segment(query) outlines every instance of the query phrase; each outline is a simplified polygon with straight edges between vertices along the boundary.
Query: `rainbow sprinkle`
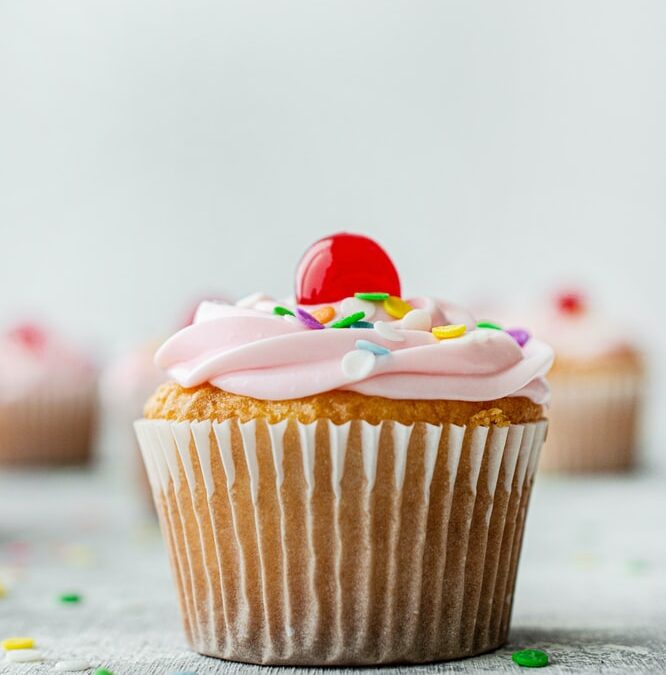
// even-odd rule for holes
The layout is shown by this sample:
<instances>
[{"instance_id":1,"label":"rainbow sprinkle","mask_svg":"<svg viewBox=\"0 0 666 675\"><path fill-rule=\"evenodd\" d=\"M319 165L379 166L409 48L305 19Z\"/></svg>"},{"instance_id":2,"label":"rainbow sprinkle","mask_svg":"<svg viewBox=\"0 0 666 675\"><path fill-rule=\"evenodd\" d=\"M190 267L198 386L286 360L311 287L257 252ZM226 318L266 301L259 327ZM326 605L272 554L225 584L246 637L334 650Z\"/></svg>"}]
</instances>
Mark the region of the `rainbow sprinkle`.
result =
<instances>
[{"instance_id":1,"label":"rainbow sprinkle","mask_svg":"<svg viewBox=\"0 0 666 675\"><path fill-rule=\"evenodd\" d=\"M402 299L396 296L390 296L383 301L383 307L387 314L397 319L401 319L414 308Z\"/></svg>"},{"instance_id":2,"label":"rainbow sprinkle","mask_svg":"<svg viewBox=\"0 0 666 675\"><path fill-rule=\"evenodd\" d=\"M281 306L275 306L273 309L273 313L280 316L295 316L293 312L289 309Z\"/></svg>"},{"instance_id":3,"label":"rainbow sprinkle","mask_svg":"<svg viewBox=\"0 0 666 675\"><path fill-rule=\"evenodd\" d=\"M355 345L357 349L369 351L375 354L380 356L390 354L390 350L382 346L370 341L362 339L356 341Z\"/></svg>"},{"instance_id":4,"label":"rainbow sprinkle","mask_svg":"<svg viewBox=\"0 0 666 675\"><path fill-rule=\"evenodd\" d=\"M316 318L306 311L301 308L297 308L297 316L300 321L307 327L311 329L322 329L324 328L323 324L319 322Z\"/></svg>"},{"instance_id":5,"label":"rainbow sprinkle","mask_svg":"<svg viewBox=\"0 0 666 675\"><path fill-rule=\"evenodd\" d=\"M465 334L466 330L465 324L454 324L450 325L433 327L432 332L435 337L440 340L449 339L461 336Z\"/></svg>"},{"instance_id":6,"label":"rainbow sprinkle","mask_svg":"<svg viewBox=\"0 0 666 675\"><path fill-rule=\"evenodd\" d=\"M362 300L374 302L378 302L383 301L389 298L389 294L384 292L356 292L354 295L355 298Z\"/></svg>"},{"instance_id":7,"label":"rainbow sprinkle","mask_svg":"<svg viewBox=\"0 0 666 675\"><path fill-rule=\"evenodd\" d=\"M312 316L318 321L322 324L325 324L332 320L335 316L335 309L331 306L324 306L317 309L312 312Z\"/></svg>"},{"instance_id":8,"label":"rainbow sprinkle","mask_svg":"<svg viewBox=\"0 0 666 675\"><path fill-rule=\"evenodd\" d=\"M331 328L347 328L365 318L365 312L359 311L345 317L331 324Z\"/></svg>"},{"instance_id":9,"label":"rainbow sprinkle","mask_svg":"<svg viewBox=\"0 0 666 675\"><path fill-rule=\"evenodd\" d=\"M530 333L527 330L519 328L513 328L511 329L507 329L505 332L512 337L518 344L522 349L531 337Z\"/></svg>"}]
</instances>

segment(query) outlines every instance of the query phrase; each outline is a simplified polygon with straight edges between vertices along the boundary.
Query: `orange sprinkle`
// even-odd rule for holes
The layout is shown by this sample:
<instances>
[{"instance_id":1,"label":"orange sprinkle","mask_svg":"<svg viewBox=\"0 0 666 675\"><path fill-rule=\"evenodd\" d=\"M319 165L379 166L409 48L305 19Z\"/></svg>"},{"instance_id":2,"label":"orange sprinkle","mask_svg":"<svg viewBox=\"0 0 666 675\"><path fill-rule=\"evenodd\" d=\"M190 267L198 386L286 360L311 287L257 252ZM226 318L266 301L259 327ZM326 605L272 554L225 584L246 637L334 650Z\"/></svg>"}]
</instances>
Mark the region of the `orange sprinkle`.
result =
<instances>
[{"instance_id":1,"label":"orange sprinkle","mask_svg":"<svg viewBox=\"0 0 666 675\"><path fill-rule=\"evenodd\" d=\"M317 319L320 323L325 324L332 320L335 316L335 309L331 306L323 306L311 312L312 316Z\"/></svg>"}]
</instances>

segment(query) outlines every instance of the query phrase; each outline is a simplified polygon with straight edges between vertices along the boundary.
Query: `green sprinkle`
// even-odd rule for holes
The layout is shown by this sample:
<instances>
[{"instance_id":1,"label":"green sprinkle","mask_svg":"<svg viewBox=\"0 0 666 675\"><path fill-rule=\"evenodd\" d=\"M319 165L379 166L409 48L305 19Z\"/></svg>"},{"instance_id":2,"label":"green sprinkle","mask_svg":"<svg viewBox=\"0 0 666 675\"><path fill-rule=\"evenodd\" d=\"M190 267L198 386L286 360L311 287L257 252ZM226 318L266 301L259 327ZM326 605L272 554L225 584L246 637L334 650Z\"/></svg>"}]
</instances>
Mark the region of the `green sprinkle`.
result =
<instances>
[{"instance_id":1,"label":"green sprinkle","mask_svg":"<svg viewBox=\"0 0 666 675\"><path fill-rule=\"evenodd\" d=\"M365 318L365 312L359 311L343 318L331 324L331 328L348 328L353 324Z\"/></svg>"},{"instance_id":2,"label":"green sprinkle","mask_svg":"<svg viewBox=\"0 0 666 675\"><path fill-rule=\"evenodd\" d=\"M358 292L354 294L355 298L362 300L377 302L383 301L389 297L389 294L384 292Z\"/></svg>"},{"instance_id":3,"label":"green sprinkle","mask_svg":"<svg viewBox=\"0 0 666 675\"><path fill-rule=\"evenodd\" d=\"M483 328L497 330L502 330L501 326L495 323L488 321L481 321L476 324L477 329L478 328Z\"/></svg>"},{"instance_id":4,"label":"green sprinkle","mask_svg":"<svg viewBox=\"0 0 666 675\"><path fill-rule=\"evenodd\" d=\"M633 560L628 560L626 563L627 571L633 574L640 574L646 571L649 566L649 564L646 560L637 559Z\"/></svg>"},{"instance_id":5,"label":"green sprinkle","mask_svg":"<svg viewBox=\"0 0 666 675\"><path fill-rule=\"evenodd\" d=\"M362 329L360 328L368 329L372 329L374 328L374 324L370 322L366 321L358 321L352 324L351 324L350 328L355 329Z\"/></svg>"},{"instance_id":6,"label":"green sprinkle","mask_svg":"<svg viewBox=\"0 0 666 675\"><path fill-rule=\"evenodd\" d=\"M293 312L287 308L280 306L275 306L273 309L273 313L280 316L284 316L286 315L291 316L295 316Z\"/></svg>"},{"instance_id":7,"label":"green sprinkle","mask_svg":"<svg viewBox=\"0 0 666 675\"><path fill-rule=\"evenodd\" d=\"M526 649L524 650L517 651L512 654L512 660L519 666L531 668L538 668L547 666L549 663L549 658L547 653L541 650L531 649Z\"/></svg>"},{"instance_id":8,"label":"green sprinkle","mask_svg":"<svg viewBox=\"0 0 666 675\"><path fill-rule=\"evenodd\" d=\"M58 599L61 603L66 604L75 604L80 602L82 598L79 594L73 593L66 593L60 595Z\"/></svg>"},{"instance_id":9,"label":"green sprinkle","mask_svg":"<svg viewBox=\"0 0 666 675\"><path fill-rule=\"evenodd\" d=\"M99 668L94 671L94 675L114 675L111 671L103 668Z\"/></svg>"}]
</instances>

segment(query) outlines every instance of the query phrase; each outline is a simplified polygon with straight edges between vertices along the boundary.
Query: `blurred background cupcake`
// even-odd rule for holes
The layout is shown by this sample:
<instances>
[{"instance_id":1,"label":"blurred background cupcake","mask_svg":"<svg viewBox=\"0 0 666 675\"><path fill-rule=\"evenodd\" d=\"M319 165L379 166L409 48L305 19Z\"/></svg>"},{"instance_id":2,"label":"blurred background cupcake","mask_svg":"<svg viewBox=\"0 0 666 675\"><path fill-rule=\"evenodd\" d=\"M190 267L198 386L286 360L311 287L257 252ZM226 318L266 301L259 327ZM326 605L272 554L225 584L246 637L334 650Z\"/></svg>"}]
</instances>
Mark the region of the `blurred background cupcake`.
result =
<instances>
[{"instance_id":1,"label":"blurred background cupcake","mask_svg":"<svg viewBox=\"0 0 666 675\"><path fill-rule=\"evenodd\" d=\"M556 356L549 378L552 388L552 399L548 437L543 449L540 466L544 470L573 472L618 471L629 469L635 464L639 447L639 422L645 371L641 348L636 343L631 331L622 329L623 323L603 314L598 308L592 307L583 292L567 291L556 295L530 320L536 334L554 347Z\"/></svg>"},{"instance_id":2,"label":"blurred background cupcake","mask_svg":"<svg viewBox=\"0 0 666 675\"><path fill-rule=\"evenodd\" d=\"M110 362L103 372L101 384L101 397L104 413L104 449L108 450L109 462L120 468L123 476L134 474L137 482L149 503L152 503L149 483L134 435L132 425L135 420L142 417L145 400L166 378L165 374L154 365L154 355L159 342L148 342L123 352Z\"/></svg>"},{"instance_id":3,"label":"blurred background cupcake","mask_svg":"<svg viewBox=\"0 0 666 675\"><path fill-rule=\"evenodd\" d=\"M143 417L143 407L150 395L167 380L166 374L154 364L155 353L162 339L141 342L119 352L109 362L102 373L100 391L102 406L101 454L105 468L123 482L130 480L137 484L146 502L152 506L152 496L146 472L133 429L133 422ZM210 294L197 297L196 302L189 304L187 310L178 316L175 325L181 329L192 324L200 299L209 298L214 302L222 301L227 302L228 298L219 294Z\"/></svg>"},{"instance_id":4,"label":"blurred background cupcake","mask_svg":"<svg viewBox=\"0 0 666 675\"><path fill-rule=\"evenodd\" d=\"M0 464L20 466L72 464L83 463L90 459L97 406L97 371L90 357L52 332L37 324L25 323L12 327L0 337Z\"/></svg>"}]
</instances>

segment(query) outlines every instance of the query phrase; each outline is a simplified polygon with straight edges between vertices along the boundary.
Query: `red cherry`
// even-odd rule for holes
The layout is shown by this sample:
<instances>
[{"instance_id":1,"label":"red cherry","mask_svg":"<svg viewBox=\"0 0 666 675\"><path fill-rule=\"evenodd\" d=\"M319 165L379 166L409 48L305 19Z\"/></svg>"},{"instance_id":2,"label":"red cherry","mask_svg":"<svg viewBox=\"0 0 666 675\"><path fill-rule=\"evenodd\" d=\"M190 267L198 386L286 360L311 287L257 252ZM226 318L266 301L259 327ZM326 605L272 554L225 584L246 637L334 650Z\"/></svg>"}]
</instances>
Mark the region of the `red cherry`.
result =
<instances>
[{"instance_id":1,"label":"red cherry","mask_svg":"<svg viewBox=\"0 0 666 675\"><path fill-rule=\"evenodd\" d=\"M336 302L352 295L356 292L385 292L399 297L401 292L398 274L391 260L384 250L373 240L365 236L346 233L339 233L319 240L308 249L298 265L296 279L296 294L297 302L304 305Z\"/></svg>"},{"instance_id":2,"label":"red cherry","mask_svg":"<svg viewBox=\"0 0 666 675\"><path fill-rule=\"evenodd\" d=\"M585 299L581 293L577 292L565 292L556 297L557 308L563 313L573 315L582 313L585 309Z\"/></svg>"},{"instance_id":3,"label":"red cherry","mask_svg":"<svg viewBox=\"0 0 666 675\"><path fill-rule=\"evenodd\" d=\"M9 332L9 336L20 343L27 348L33 351L39 351L45 346L47 339L46 333L43 329L36 325L28 323L24 323L17 326Z\"/></svg>"}]
</instances>

